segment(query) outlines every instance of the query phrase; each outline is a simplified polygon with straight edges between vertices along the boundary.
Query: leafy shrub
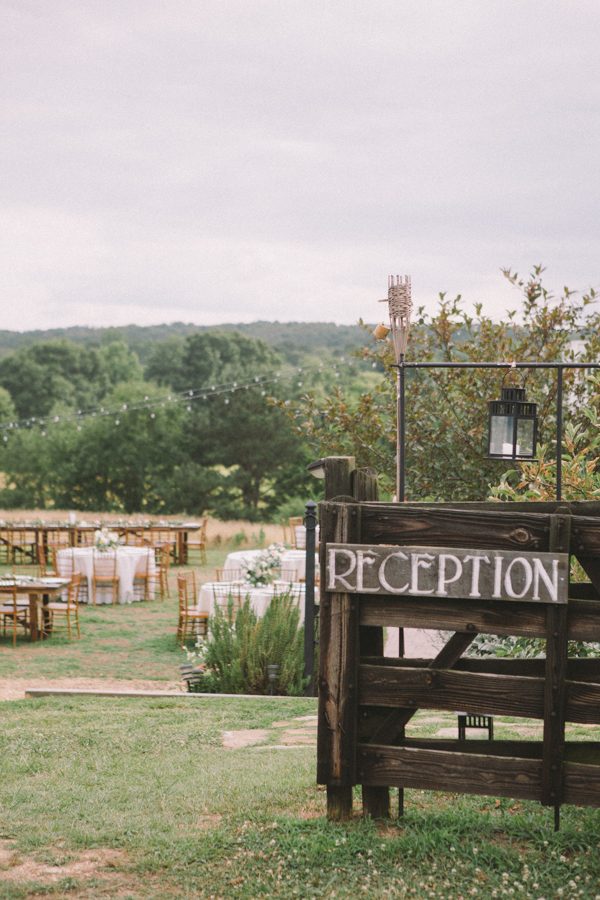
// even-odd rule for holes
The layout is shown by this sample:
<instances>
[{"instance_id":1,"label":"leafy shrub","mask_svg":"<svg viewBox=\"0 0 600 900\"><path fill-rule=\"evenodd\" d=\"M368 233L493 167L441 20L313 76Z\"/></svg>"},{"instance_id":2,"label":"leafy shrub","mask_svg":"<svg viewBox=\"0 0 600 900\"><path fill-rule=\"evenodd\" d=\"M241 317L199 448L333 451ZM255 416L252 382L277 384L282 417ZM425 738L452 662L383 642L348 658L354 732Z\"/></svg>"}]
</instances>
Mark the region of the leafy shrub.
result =
<instances>
[{"instance_id":1,"label":"leafy shrub","mask_svg":"<svg viewBox=\"0 0 600 900\"><path fill-rule=\"evenodd\" d=\"M275 687L278 694L302 695L306 682L303 675L304 665L304 630L300 625L300 611L291 594L283 593L273 597L264 617L258 619L247 598L234 617L232 601L226 609L218 609L209 621L209 638L200 644L194 658L204 664L206 670L200 690L213 692L230 693L264 694L269 693L268 665L279 665L279 671Z\"/></svg>"},{"instance_id":2,"label":"leafy shrub","mask_svg":"<svg viewBox=\"0 0 600 900\"><path fill-rule=\"evenodd\" d=\"M511 636L501 636L486 634L481 634L476 637L468 651L468 656L490 657L488 656L522 658L543 658L546 653L546 639ZM584 658L589 657L600 658L600 643L594 642L568 641L568 657Z\"/></svg>"}]
</instances>

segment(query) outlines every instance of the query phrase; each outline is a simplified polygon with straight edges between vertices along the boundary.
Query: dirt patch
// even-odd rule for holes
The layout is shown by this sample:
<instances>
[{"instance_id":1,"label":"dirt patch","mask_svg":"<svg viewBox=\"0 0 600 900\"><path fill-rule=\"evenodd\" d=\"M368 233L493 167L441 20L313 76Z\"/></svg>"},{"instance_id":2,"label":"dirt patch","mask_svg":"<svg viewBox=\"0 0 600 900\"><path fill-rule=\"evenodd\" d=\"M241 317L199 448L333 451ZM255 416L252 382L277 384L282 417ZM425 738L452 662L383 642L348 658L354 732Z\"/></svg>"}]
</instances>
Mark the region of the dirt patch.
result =
<instances>
[{"instance_id":1,"label":"dirt patch","mask_svg":"<svg viewBox=\"0 0 600 900\"><path fill-rule=\"evenodd\" d=\"M69 855L69 859L59 864L52 864L38 861L34 858L24 856L12 848L8 841L1 841L0 846L6 863L2 867L1 881L15 883L30 882L55 883L63 879L69 878L86 880L100 876L104 879L119 876L117 870L128 866L128 857L123 851L110 849L96 849Z\"/></svg>"},{"instance_id":2,"label":"dirt patch","mask_svg":"<svg viewBox=\"0 0 600 900\"><path fill-rule=\"evenodd\" d=\"M239 749L261 743L264 743L268 738L269 733L267 729L244 729L240 730L223 732L222 744L225 749Z\"/></svg>"},{"instance_id":3,"label":"dirt patch","mask_svg":"<svg viewBox=\"0 0 600 900\"><path fill-rule=\"evenodd\" d=\"M25 698L25 688L54 689L124 690L177 691L184 692L181 681L172 682L141 680L129 680L78 678L68 677L57 679L49 679L31 676L27 678L0 678L0 701L19 700Z\"/></svg>"}]
</instances>

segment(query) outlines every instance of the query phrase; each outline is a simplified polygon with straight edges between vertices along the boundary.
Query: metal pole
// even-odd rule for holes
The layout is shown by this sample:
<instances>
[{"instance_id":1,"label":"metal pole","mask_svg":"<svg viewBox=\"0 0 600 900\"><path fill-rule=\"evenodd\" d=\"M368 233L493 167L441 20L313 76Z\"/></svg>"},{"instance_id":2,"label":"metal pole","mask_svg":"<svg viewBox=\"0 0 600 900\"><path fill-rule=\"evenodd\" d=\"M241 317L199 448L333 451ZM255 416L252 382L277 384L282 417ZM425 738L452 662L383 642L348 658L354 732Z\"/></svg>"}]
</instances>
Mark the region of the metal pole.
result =
<instances>
[{"instance_id":1,"label":"metal pole","mask_svg":"<svg viewBox=\"0 0 600 900\"><path fill-rule=\"evenodd\" d=\"M304 522L306 530L306 538L305 601L304 632L304 657L305 661L304 674L308 681L305 691L308 696L314 696L314 664L315 642L315 555L316 545L317 505L312 501L308 501L305 506L305 513Z\"/></svg>"},{"instance_id":2,"label":"metal pole","mask_svg":"<svg viewBox=\"0 0 600 900\"><path fill-rule=\"evenodd\" d=\"M396 482L398 502L405 502L405 380L404 357L405 356L401 355L397 373L397 477Z\"/></svg>"},{"instance_id":3,"label":"metal pole","mask_svg":"<svg viewBox=\"0 0 600 900\"><path fill-rule=\"evenodd\" d=\"M563 402L563 367L562 365L557 368L557 386L556 409L556 501L562 500L562 433L563 423L562 418Z\"/></svg>"}]
</instances>

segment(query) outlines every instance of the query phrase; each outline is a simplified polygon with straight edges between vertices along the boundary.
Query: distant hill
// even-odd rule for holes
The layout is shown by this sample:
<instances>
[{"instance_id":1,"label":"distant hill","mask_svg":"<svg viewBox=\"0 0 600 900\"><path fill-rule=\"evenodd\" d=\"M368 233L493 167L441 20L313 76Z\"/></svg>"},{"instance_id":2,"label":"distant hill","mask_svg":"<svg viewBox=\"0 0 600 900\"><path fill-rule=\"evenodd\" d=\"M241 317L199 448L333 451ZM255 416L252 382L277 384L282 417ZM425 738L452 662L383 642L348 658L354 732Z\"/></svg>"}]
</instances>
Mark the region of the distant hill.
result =
<instances>
[{"instance_id":1,"label":"distant hill","mask_svg":"<svg viewBox=\"0 0 600 900\"><path fill-rule=\"evenodd\" d=\"M153 326L130 325L121 327L95 328L79 326L21 332L0 330L0 358L16 350L40 342L63 339L90 346L121 340L127 343L144 362L155 343L204 331L237 331L249 337L261 339L272 346L293 363L304 356L323 350L339 355L364 345L366 333L357 325L339 325L321 322L293 322L289 323L259 321L251 323L228 323L212 326L202 326L178 322Z\"/></svg>"}]
</instances>

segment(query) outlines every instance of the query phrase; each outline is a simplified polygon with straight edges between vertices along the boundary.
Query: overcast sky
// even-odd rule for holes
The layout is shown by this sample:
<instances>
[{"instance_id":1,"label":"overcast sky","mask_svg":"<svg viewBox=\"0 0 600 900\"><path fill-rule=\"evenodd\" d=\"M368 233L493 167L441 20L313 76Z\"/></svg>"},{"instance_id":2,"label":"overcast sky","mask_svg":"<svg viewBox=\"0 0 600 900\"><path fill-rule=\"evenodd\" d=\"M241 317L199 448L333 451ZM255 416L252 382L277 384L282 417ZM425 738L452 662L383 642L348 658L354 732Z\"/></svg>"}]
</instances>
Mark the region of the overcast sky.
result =
<instances>
[{"instance_id":1,"label":"overcast sky","mask_svg":"<svg viewBox=\"0 0 600 900\"><path fill-rule=\"evenodd\" d=\"M510 266L524 273L537 261L547 265L549 285L582 289L600 286L598 187L600 117L600 3L591 0L207 0L0 0L0 31L2 138L0 142L1 328L21 330L72 325L150 324L177 320L206 324L264 319L350 322L380 318L389 273L411 273L414 302L433 309L438 291L458 292L496 317L517 303L517 294L503 281L499 267Z\"/></svg>"}]
</instances>

